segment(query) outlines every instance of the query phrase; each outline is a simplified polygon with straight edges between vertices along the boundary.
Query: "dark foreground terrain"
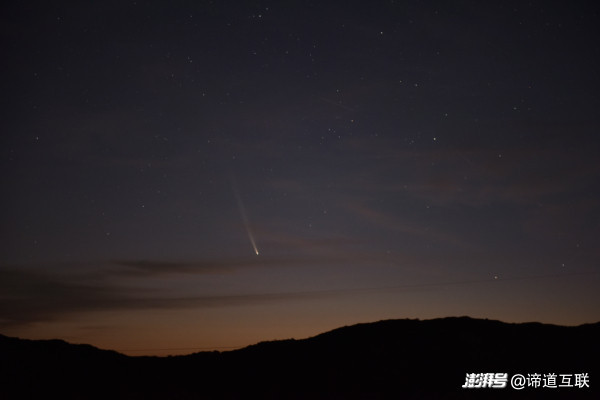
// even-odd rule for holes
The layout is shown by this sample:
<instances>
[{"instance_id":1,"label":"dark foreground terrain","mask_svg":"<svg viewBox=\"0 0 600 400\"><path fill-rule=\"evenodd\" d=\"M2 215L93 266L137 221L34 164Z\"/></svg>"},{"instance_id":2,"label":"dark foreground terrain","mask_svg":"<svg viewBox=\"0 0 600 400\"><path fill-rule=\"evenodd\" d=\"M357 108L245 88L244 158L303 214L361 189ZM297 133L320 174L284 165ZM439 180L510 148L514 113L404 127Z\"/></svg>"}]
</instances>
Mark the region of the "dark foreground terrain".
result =
<instances>
[{"instance_id":1,"label":"dark foreground terrain","mask_svg":"<svg viewBox=\"0 0 600 400\"><path fill-rule=\"evenodd\" d=\"M341 328L308 339L267 342L228 352L206 352L174 357L131 357L85 345L73 345L59 340L33 341L0 336L0 399L237 399L368 399L527 398L554 399L597 398L600 386L600 323L571 327L565 327L535 323L513 324L464 317L430 320L390 320ZM571 375L571 384L575 383L575 374L588 373L587 387L541 388L526 387L522 390L511 389L510 378L516 374L526 375L557 373L556 386L562 385L560 374ZM466 373L508 373L508 383L505 389L478 388L464 389Z\"/></svg>"}]
</instances>

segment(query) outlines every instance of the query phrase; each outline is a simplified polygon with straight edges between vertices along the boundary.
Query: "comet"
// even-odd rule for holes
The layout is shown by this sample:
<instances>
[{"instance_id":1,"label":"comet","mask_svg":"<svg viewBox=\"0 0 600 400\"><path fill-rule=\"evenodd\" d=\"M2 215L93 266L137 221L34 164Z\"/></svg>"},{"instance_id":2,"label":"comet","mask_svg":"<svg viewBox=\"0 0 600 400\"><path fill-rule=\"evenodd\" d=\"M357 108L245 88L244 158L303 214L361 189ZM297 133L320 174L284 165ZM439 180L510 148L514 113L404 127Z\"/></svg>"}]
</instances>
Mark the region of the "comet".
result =
<instances>
[{"instance_id":1,"label":"comet","mask_svg":"<svg viewBox=\"0 0 600 400\"><path fill-rule=\"evenodd\" d=\"M231 184L234 195L236 199L239 211L246 231L251 244L256 255L259 255L259 251L256 244L248 219L245 207L241 197L237 188L236 182L232 174Z\"/></svg>"}]
</instances>

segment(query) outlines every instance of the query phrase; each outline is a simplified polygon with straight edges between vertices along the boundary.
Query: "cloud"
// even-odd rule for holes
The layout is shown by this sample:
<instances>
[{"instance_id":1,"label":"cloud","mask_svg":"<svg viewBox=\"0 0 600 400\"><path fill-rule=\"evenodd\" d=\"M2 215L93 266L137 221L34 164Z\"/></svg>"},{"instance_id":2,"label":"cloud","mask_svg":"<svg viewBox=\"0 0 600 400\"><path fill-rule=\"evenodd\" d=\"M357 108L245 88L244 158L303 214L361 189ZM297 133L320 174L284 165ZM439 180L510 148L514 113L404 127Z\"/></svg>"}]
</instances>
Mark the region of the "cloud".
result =
<instances>
[{"instance_id":1,"label":"cloud","mask_svg":"<svg viewBox=\"0 0 600 400\"><path fill-rule=\"evenodd\" d=\"M73 275L58 273L52 273L28 269L0 269L0 327L11 327L39 322L58 320L68 315L101 311L138 310L145 309L173 309L197 307L214 307L244 305L311 298L328 294L324 293L299 292L295 293L264 293L192 296L176 296L159 289L141 288L119 284L110 279L96 279L94 274ZM130 262L127 264L148 267L155 273L163 268L177 268L182 266L175 263Z\"/></svg>"},{"instance_id":2,"label":"cloud","mask_svg":"<svg viewBox=\"0 0 600 400\"><path fill-rule=\"evenodd\" d=\"M342 267L356 265L374 265L391 262L388 255L354 252L323 251L316 254L301 251L307 246L313 248L315 243L288 236L284 241L294 243L295 253L288 255L190 261L138 260L118 260L107 262L90 262L78 264L0 265L0 328L26 325L40 322L60 320L71 315L107 311L154 309L170 309L232 306L317 298L339 294L339 291L305 291L301 286L296 289L255 289L242 284L243 289L231 290L233 286L215 287L211 285L216 276L242 274L260 269L276 269L289 267L312 268L315 273L322 271L323 265ZM195 284L194 291L183 294L181 290L173 290L174 284L181 289L181 282ZM235 286L236 278L232 275L231 283ZM335 241L331 245L340 244ZM220 288L227 292L219 292Z\"/></svg>"},{"instance_id":3,"label":"cloud","mask_svg":"<svg viewBox=\"0 0 600 400\"><path fill-rule=\"evenodd\" d=\"M129 260L116 260L111 262L112 265L105 271L106 274L116 276L143 277L150 277L164 275L189 274L195 275L228 273L240 268L268 264L263 260L249 260L213 261L187 262L169 261Z\"/></svg>"},{"instance_id":4,"label":"cloud","mask_svg":"<svg viewBox=\"0 0 600 400\"><path fill-rule=\"evenodd\" d=\"M381 229L399 232L410 237L415 237L421 239L433 240L437 242L447 244L464 249L474 249L473 243L459 237L453 232L446 232L433 226L428 226L424 224L417 224L401 217L382 212L361 202L350 202L345 204L346 209L350 213L372 225Z\"/></svg>"},{"instance_id":5,"label":"cloud","mask_svg":"<svg viewBox=\"0 0 600 400\"><path fill-rule=\"evenodd\" d=\"M185 262L175 261L125 260L111 261L108 266L101 267L98 274L105 278L113 278L128 277L137 278L156 277L172 275L219 275L228 274L260 268L274 268L290 266L320 264L324 262L333 263L346 262L349 257L336 255L309 255L296 254L287 256L267 256L225 259L221 260L208 260ZM313 247L333 245L348 242L340 238L332 238L320 240L316 239L312 240L291 235L280 234L275 240L275 233L269 241L275 243L282 243L288 246L303 247Z\"/></svg>"},{"instance_id":6,"label":"cloud","mask_svg":"<svg viewBox=\"0 0 600 400\"><path fill-rule=\"evenodd\" d=\"M513 145L495 145L476 143L461 144L456 142L445 143L443 135L435 142L421 138L413 144L390 139L369 140L354 138L352 144L356 157L357 172L350 179L337 183L348 189L361 188L362 193L376 197L400 194L413 197L434 205L477 207L490 204L523 205L534 205L539 202L560 197L576 195L594 185L600 175L600 169L593 152L585 148L587 142L585 137L567 144L540 134L532 135L523 134L524 138Z\"/></svg>"},{"instance_id":7,"label":"cloud","mask_svg":"<svg viewBox=\"0 0 600 400\"><path fill-rule=\"evenodd\" d=\"M38 322L59 320L68 315L104 311L233 306L322 297L328 293L290 292L215 293L212 289L208 295L182 295L180 291L172 291L172 282L191 282L193 278L202 288L204 276L210 281L210 275L236 274L262 268L278 268L292 266L316 266L325 263L343 263L351 261L350 256L308 256L299 254L294 256L233 258L220 260L180 261L128 260L75 264L13 265L0 266L0 327L25 325Z\"/></svg>"},{"instance_id":8,"label":"cloud","mask_svg":"<svg viewBox=\"0 0 600 400\"><path fill-rule=\"evenodd\" d=\"M52 320L62 314L67 314L75 312L99 310L117 308L127 303L127 298L121 289L99 282L93 283L87 282L87 278L64 275L50 274L39 271L20 269L0 269L0 291L2 295L0 299L0 326L7 326L27 324L33 322Z\"/></svg>"}]
</instances>

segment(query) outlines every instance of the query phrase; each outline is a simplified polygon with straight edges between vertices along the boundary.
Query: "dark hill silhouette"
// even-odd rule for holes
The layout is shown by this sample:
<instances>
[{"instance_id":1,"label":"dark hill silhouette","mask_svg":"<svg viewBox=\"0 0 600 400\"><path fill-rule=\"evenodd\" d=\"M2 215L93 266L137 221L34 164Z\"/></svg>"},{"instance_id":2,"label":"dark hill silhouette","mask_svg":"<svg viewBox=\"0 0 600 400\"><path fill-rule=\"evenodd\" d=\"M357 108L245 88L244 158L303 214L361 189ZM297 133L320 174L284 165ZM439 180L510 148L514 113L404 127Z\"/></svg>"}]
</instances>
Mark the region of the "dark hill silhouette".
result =
<instances>
[{"instance_id":1,"label":"dark hill silhouette","mask_svg":"<svg viewBox=\"0 0 600 400\"><path fill-rule=\"evenodd\" d=\"M510 324L497 321L462 317L430 320L389 320L340 328L308 339L264 342L238 350L226 352L205 352L173 357L130 357L111 351L101 350L88 345L72 345L60 340L40 341L23 340L0 335L0 398L15 399L59 398L64 399L233 399L246 398L281 399L371 399L382 398L405 399L454 398L598 398L600 347L600 323L569 327L536 323ZM506 372L509 377L517 373L589 374L589 388L526 388L520 391L508 387L504 389L463 389L466 373L483 373Z\"/></svg>"}]
</instances>

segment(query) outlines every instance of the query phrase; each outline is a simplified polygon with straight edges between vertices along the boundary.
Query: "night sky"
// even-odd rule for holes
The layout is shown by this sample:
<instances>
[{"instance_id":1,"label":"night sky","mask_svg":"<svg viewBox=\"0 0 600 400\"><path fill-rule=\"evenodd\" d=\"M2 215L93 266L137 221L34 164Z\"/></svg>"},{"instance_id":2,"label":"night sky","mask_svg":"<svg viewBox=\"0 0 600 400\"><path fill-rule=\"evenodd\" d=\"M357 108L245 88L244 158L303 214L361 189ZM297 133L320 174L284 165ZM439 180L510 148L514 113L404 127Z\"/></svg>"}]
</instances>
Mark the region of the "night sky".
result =
<instances>
[{"instance_id":1,"label":"night sky","mask_svg":"<svg viewBox=\"0 0 600 400\"><path fill-rule=\"evenodd\" d=\"M32 339L58 338L136 354L172 354L244 346L264 340L306 337L344 325L390 318L430 318L465 315L515 322L532 321L571 325L600 321L600 5L594 1L397 1L196 1L6 2L1 6L2 54L1 182L0 333Z\"/></svg>"}]
</instances>

